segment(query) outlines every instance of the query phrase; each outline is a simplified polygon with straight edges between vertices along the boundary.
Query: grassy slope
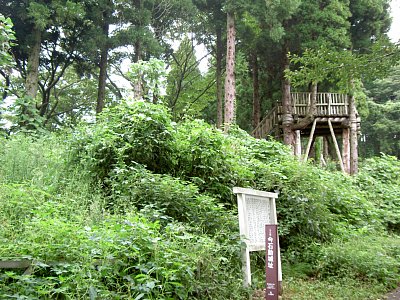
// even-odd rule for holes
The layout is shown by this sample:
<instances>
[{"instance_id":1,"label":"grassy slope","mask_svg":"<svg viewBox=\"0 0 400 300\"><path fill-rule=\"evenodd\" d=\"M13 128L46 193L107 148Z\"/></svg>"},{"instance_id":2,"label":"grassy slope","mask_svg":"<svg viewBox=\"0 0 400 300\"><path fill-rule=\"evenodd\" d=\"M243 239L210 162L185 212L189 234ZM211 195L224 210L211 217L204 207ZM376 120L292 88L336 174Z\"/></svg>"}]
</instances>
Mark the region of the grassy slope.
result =
<instances>
[{"instance_id":1,"label":"grassy slope","mask_svg":"<svg viewBox=\"0 0 400 300\"><path fill-rule=\"evenodd\" d=\"M388 230L396 230L398 225L399 167L398 161L388 157L370 160L357 178L349 178L339 173L324 171L308 165L302 165L288 157L284 148L273 142L256 141L239 132L227 139L204 124L193 122L175 130L175 167L168 174L160 175L138 168L125 173L124 169L118 169L121 176L112 175L112 195L104 196L92 181L93 177L89 170L66 165L70 160L65 138L52 136L39 140L18 136L3 142L0 151L0 222L3 229L0 234L0 258L26 256L37 260L36 275L28 280L17 273L0 273L0 285L3 293L33 295L52 298L59 293L71 298L82 298L96 294L99 298L131 296L158 299L173 297L184 299L243 299L245 291L241 290L237 235L233 229L235 216L215 202L223 202L227 208L231 200L228 192L224 198L217 198L231 185L239 184L267 190L277 188L281 190L279 209L285 269L285 299L374 299L399 281L399 266L400 246L396 236L389 235ZM255 286L263 287L262 258L255 265ZM93 261L119 261L118 265L104 263L101 273L93 269ZM125 214L109 214L110 205L117 205ZM46 264L54 260L66 262L56 267ZM141 187L141 197L132 185ZM175 206L176 199L186 199ZM176 196L170 199L165 198L172 193ZM141 224L132 230L131 224ZM193 164L188 171L188 160ZM127 211L132 205L138 208Z\"/></svg>"}]
</instances>

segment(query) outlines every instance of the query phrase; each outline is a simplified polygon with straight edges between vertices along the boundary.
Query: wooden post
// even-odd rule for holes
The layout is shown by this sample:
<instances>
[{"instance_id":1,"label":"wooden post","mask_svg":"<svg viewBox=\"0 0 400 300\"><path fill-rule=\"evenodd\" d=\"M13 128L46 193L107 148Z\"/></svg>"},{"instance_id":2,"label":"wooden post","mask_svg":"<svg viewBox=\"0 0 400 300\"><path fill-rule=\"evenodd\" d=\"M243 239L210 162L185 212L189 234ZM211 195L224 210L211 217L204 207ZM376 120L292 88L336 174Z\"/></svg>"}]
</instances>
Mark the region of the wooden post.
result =
<instances>
[{"instance_id":1,"label":"wooden post","mask_svg":"<svg viewBox=\"0 0 400 300\"><path fill-rule=\"evenodd\" d=\"M331 121L332 120L328 119L328 123L332 137L335 147L338 159L339 159L339 161L342 172L346 172L345 171L341 155L340 151L336 138Z\"/></svg>"},{"instance_id":2,"label":"wooden post","mask_svg":"<svg viewBox=\"0 0 400 300\"><path fill-rule=\"evenodd\" d=\"M350 172L350 132L349 128L344 128L343 131L342 135L343 143L343 147L342 151L343 161L345 172L349 174Z\"/></svg>"},{"instance_id":3,"label":"wooden post","mask_svg":"<svg viewBox=\"0 0 400 300\"><path fill-rule=\"evenodd\" d=\"M307 161L308 157L311 147L314 136L315 128L316 128L316 124L317 120L315 119L314 119L311 131L305 154L303 160L305 162Z\"/></svg>"},{"instance_id":4,"label":"wooden post","mask_svg":"<svg viewBox=\"0 0 400 300\"><path fill-rule=\"evenodd\" d=\"M353 94L349 96L349 111L350 133L350 174L357 174L358 172L358 138L357 117L357 113L355 103L355 98ZM351 86L354 86L354 82L352 80L351 82Z\"/></svg>"},{"instance_id":5,"label":"wooden post","mask_svg":"<svg viewBox=\"0 0 400 300\"><path fill-rule=\"evenodd\" d=\"M326 162L326 160L329 156L329 147L328 136L324 136L323 139L323 155L325 160Z\"/></svg>"},{"instance_id":6,"label":"wooden post","mask_svg":"<svg viewBox=\"0 0 400 300\"><path fill-rule=\"evenodd\" d=\"M301 134L300 130L296 130L295 132L296 136L295 151L295 156L299 158L300 160L301 158Z\"/></svg>"}]
</instances>

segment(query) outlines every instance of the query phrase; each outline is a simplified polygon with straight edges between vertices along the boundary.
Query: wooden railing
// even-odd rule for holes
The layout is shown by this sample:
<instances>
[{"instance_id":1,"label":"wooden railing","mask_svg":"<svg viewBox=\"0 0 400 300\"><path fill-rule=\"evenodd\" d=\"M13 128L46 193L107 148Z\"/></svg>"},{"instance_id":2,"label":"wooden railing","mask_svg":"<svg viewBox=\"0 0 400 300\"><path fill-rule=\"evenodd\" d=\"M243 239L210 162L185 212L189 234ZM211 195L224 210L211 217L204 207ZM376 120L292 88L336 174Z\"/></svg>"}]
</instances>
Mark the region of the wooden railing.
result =
<instances>
[{"instance_id":1,"label":"wooden railing","mask_svg":"<svg viewBox=\"0 0 400 300\"><path fill-rule=\"evenodd\" d=\"M277 125L279 121L278 118L278 111L279 107L277 104L276 106L272 108L258 125L253 131L251 135L257 138L264 138L271 133L271 132L274 127L276 123Z\"/></svg>"},{"instance_id":2,"label":"wooden railing","mask_svg":"<svg viewBox=\"0 0 400 300\"><path fill-rule=\"evenodd\" d=\"M349 111L348 106L348 100L347 95L343 94L333 93L317 93L316 102L316 116L332 117L337 116L348 116ZM291 95L293 106L293 114L300 116L306 116L310 106L311 100L311 93L291 93Z\"/></svg>"},{"instance_id":3,"label":"wooden railing","mask_svg":"<svg viewBox=\"0 0 400 300\"><path fill-rule=\"evenodd\" d=\"M336 117L340 116L345 117L349 115L349 108L347 95L335 93L317 93L316 97L316 110L315 117ZM268 113L255 129L253 130L252 135L257 138L265 138L278 126L281 121L282 107L279 102L277 105L271 109ZM303 117L307 115L310 107L311 99L311 93L291 93L293 115L299 117Z\"/></svg>"}]
</instances>

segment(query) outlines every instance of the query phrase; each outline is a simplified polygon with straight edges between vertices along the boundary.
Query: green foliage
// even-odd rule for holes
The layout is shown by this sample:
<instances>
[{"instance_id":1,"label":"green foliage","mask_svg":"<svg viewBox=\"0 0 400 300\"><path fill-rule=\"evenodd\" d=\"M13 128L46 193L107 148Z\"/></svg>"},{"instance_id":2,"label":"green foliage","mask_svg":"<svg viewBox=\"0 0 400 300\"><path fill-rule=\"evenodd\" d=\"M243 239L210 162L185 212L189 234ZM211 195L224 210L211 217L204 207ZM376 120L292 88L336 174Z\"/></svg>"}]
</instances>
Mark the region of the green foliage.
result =
<instances>
[{"instance_id":1,"label":"green foliage","mask_svg":"<svg viewBox=\"0 0 400 300\"><path fill-rule=\"evenodd\" d=\"M385 287L378 283L371 284L371 283L360 282L359 280L346 277L342 278L334 277L326 280L304 279L300 279L297 277L286 277L283 281L283 286L284 292L281 300L307 300L311 299L322 300L346 300L350 299L354 300L377 299L381 299L382 295L386 291ZM288 274L287 273L284 269L284 274Z\"/></svg>"},{"instance_id":2,"label":"green foliage","mask_svg":"<svg viewBox=\"0 0 400 300\"><path fill-rule=\"evenodd\" d=\"M1 297L6 298L11 296L43 298L64 297L71 299L91 298L95 296L104 299L122 299L126 297L134 299L225 299L233 291L236 299L240 299L240 277L224 273L231 282L221 288L216 285L208 289L209 280L220 280L219 274L227 267L226 262L231 260L230 255L235 255L239 247L219 244L207 236L190 234L183 225L171 223L162 230L157 221L151 222L139 214L129 213L124 216L104 216L101 221L84 226L84 220L80 218L66 218L64 206L49 201L33 210L34 217L25 221L25 229L15 239L7 238L0 248L0 256L5 257L24 257L33 260L33 273L28 276L22 276L16 272L0 272ZM207 289L208 297L203 296Z\"/></svg>"},{"instance_id":3,"label":"green foliage","mask_svg":"<svg viewBox=\"0 0 400 300\"><path fill-rule=\"evenodd\" d=\"M15 37L14 32L12 28L13 24L10 18L5 18L1 13L0 16L0 64L1 68L5 68L9 67L13 65L13 59L10 53L10 47L14 45L13 41L15 41Z\"/></svg>"},{"instance_id":4,"label":"green foliage","mask_svg":"<svg viewBox=\"0 0 400 300\"><path fill-rule=\"evenodd\" d=\"M41 116L35 106L35 100L28 96L24 96L24 97L16 99L13 103L10 109L11 113L9 119L14 124L11 129L11 131L16 132L20 131L26 133L46 133L46 129L44 128L45 118Z\"/></svg>"},{"instance_id":5,"label":"green foliage","mask_svg":"<svg viewBox=\"0 0 400 300\"><path fill-rule=\"evenodd\" d=\"M109 197L110 205L114 210L127 211L134 207L144 211L150 211L153 216L151 217L168 223L172 219L181 222L188 223L201 232L215 233L221 231L224 227L233 231L237 228L237 222L234 217L212 198L201 194L196 186L173 177L166 175L153 174L140 165L129 168L116 168L110 179L110 184L112 187L112 196Z\"/></svg>"},{"instance_id":6,"label":"green foliage","mask_svg":"<svg viewBox=\"0 0 400 300\"><path fill-rule=\"evenodd\" d=\"M400 167L400 163L396 158L382 154L382 156L368 159L361 165L360 173L356 178L358 184L360 188L375 206L377 210L379 220L386 226L387 230L400 233L400 205L399 201L400 197L399 185L400 181L399 175Z\"/></svg>"},{"instance_id":7,"label":"green foliage","mask_svg":"<svg viewBox=\"0 0 400 300\"><path fill-rule=\"evenodd\" d=\"M333 276L340 276L345 273L349 278L358 279L374 282L378 282L392 288L396 287L400 278L400 274L399 270L400 264L398 259L400 251L400 244L397 238L386 237L382 237L378 234L366 236L355 236L344 242L339 240L334 242L330 245L323 248L322 253L322 259L319 266L318 275L322 277Z\"/></svg>"},{"instance_id":8,"label":"green foliage","mask_svg":"<svg viewBox=\"0 0 400 300\"><path fill-rule=\"evenodd\" d=\"M318 83L326 80L337 85L338 89L347 93L354 93L352 81L357 80L366 79L370 80L387 76L391 67L398 64L400 53L398 46L392 44L384 40L380 40L372 45L369 53L361 54L347 50L335 51L326 45L322 45L317 49L307 49L302 56L295 55L291 55L290 59L292 63L298 65L300 69L292 71L288 70L285 76L291 79L292 83L296 86L306 85L310 83Z\"/></svg>"},{"instance_id":9,"label":"green foliage","mask_svg":"<svg viewBox=\"0 0 400 300\"><path fill-rule=\"evenodd\" d=\"M169 170L171 163L169 156L172 154L171 141L171 137L174 129L170 117L163 106L159 105L152 105L147 102L138 101L131 104L123 103L116 107L107 109L100 115L97 124L91 128L87 128L83 127L81 132L75 135L75 140L72 146L75 147L76 154L73 155L74 159L80 159L86 168L95 175L95 179L104 183L106 178L108 178L112 170L120 165L128 166L133 166L137 163L145 165L148 169L157 173L161 173Z\"/></svg>"},{"instance_id":10,"label":"green foliage","mask_svg":"<svg viewBox=\"0 0 400 300\"><path fill-rule=\"evenodd\" d=\"M202 121L196 120L194 121L186 121L178 125L175 137L174 151L175 155L174 159L175 164L171 174L177 177L181 177L192 182L197 185L200 189L220 199L224 204L230 204L231 194L232 196L231 187L240 181L245 180L236 174L239 172L235 153L233 152L232 145L222 132Z\"/></svg>"},{"instance_id":11,"label":"green foliage","mask_svg":"<svg viewBox=\"0 0 400 300\"><path fill-rule=\"evenodd\" d=\"M332 49L342 49L350 46L350 38L348 30L350 25L349 18L351 15L348 1L338 0L327 2L316 0L302 1L294 15L287 31L288 36L287 39L291 46L291 52L300 53L306 49L317 49L322 45L328 45Z\"/></svg>"},{"instance_id":12,"label":"green foliage","mask_svg":"<svg viewBox=\"0 0 400 300\"><path fill-rule=\"evenodd\" d=\"M362 127L363 138L361 140L361 152L363 156L368 157L375 155L379 155L381 152L390 155L394 155L400 158L400 147L399 136L400 128L398 122L400 108L399 103L400 98L399 89L400 68L397 66L392 68L390 74L385 78L376 80L365 85L367 95L370 97L367 103L368 111L368 115L363 118Z\"/></svg>"},{"instance_id":13,"label":"green foliage","mask_svg":"<svg viewBox=\"0 0 400 300\"><path fill-rule=\"evenodd\" d=\"M0 235L0 257L4 259L25 257L33 261L33 273L27 276L18 271L0 270L0 296L13 295L37 298L55 298L146 299L244 299L247 295L242 286L239 239L235 203L231 190L234 185L280 192L277 204L282 257L289 276L324 280L310 287L312 295L323 295L314 289L327 287L326 299L343 298L350 293L347 289L334 293L331 282L337 277L345 278L356 285L377 284L377 290L392 286L399 278L399 244L386 232L398 233L400 209L398 203L400 166L396 158L385 156L364 161L359 175L353 177L337 172L330 172L302 162L291 156L287 147L275 141L257 140L234 126L228 136L202 121L187 121L175 125L165 107L145 102L124 103L104 111L95 124L83 126L69 137L50 135L37 140L18 133L2 143L0 149L0 223L3 229ZM258 259L254 266L255 283L264 282L262 259Z\"/></svg>"},{"instance_id":14,"label":"green foliage","mask_svg":"<svg viewBox=\"0 0 400 300\"><path fill-rule=\"evenodd\" d=\"M199 69L199 62L196 57L194 41L189 39L186 35L181 42L178 50L172 56L170 65L171 69L167 77L167 87L166 104L168 105L175 120L180 120L189 117L199 117L203 109L207 107L214 96L214 94L210 100L210 95L208 95L209 89L214 86L214 78L211 76L203 76Z\"/></svg>"},{"instance_id":15,"label":"green foliage","mask_svg":"<svg viewBox=\"0 0 400 300\"><path fill-rule=\"evenodd\" d=\"M26 182L30 182L39 187L47 190L55 187L62 174L64 167L64 148L61 146L63 142L63 138L45 136L39 139L21 134L14 135L10 138L1 142L0 147L0 182L8 183L21 184Z\"/></svg>"},{"instance_id":16,"label":"green foliage","mask_svg":"<svg viewBox=\"0 0 400 300\"><path fill-rule=\"evenodd\" d=\"M165 87L165 83L166 69L164 61L152 57L149 61L140 61L131 65L130 69L126 75L129 80L134 88L134 96L135 100L144 100L151 101L153 102L155 98L157 100L154 102L162 102L162 91Z\"/></svg>"}]
</instances>

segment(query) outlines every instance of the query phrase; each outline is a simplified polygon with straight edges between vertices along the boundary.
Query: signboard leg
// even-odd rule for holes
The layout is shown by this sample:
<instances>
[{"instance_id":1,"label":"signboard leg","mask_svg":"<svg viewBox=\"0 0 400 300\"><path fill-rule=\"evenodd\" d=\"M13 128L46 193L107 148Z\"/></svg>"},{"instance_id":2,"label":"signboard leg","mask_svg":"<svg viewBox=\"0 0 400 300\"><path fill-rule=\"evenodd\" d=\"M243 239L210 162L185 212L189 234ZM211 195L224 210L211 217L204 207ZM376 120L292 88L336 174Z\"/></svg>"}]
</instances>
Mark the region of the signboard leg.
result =
<instances>
[{"instance_id":1,"label":"signboard leg","mask_svg":"<svg viewBox=\"0 0 400 300\"><path fill-rule=\"evenodd\" d=\"M244 287L249 287L251 284L251 278L250 259L250 254L249 249L246 245L246 248L242 250L242 268L244 276L244 283L243 281Z\"/></svg>"}]
</instances>

